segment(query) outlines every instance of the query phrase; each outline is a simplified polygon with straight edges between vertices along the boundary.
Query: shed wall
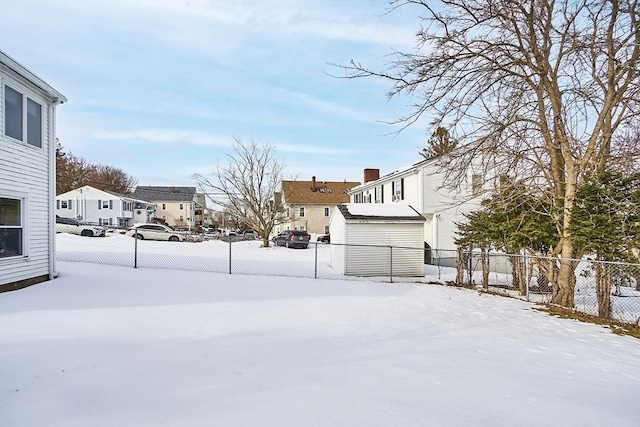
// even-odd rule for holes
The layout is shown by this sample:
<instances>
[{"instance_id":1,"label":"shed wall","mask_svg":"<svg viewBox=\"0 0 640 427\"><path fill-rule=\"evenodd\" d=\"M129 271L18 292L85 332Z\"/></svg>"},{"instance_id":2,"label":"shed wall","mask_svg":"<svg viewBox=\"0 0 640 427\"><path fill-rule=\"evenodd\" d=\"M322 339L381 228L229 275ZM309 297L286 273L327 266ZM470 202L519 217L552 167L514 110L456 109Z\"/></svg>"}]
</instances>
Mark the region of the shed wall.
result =
<instances>
[{"instance_id":1,"label":"shed wall","mask_svg":"<svg viewBox=\"0 0 640 427\"><path fill-rule=\"evenodd\" d=\"M415 277L424 275L424 253L422 249L424 245L424 229L423 222L363 222L347 221L345 242L349 245L346 249L346 261L344 274L356 276L383 276L390 275L393 266L393 276L402 276ZM375 247L369 246L352 246L355 245L376 245ZM396 247L391 251L390 246ZM398 249L402 247L411 249Z\"/></svg>"}]
</instances>

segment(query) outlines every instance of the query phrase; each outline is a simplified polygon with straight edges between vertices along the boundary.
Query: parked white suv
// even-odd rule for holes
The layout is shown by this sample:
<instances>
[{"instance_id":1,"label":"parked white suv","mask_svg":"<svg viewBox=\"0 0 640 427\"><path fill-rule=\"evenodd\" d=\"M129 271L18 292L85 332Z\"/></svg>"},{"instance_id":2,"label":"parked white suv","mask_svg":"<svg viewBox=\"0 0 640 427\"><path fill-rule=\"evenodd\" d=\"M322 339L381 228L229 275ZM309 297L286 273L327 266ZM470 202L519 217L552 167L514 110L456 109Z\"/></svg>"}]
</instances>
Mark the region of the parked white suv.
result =
<instances>
[{"instance_id":1,"label":"parked white suv","mask_svg":"<svg viewBox=\"0 0 640 427\"><path fill-rule=\"evenodd\" d=\"M106 230L104 227L83 223L74 219L66 218L56 217L56 226L55 224L56 233L67 233L90 237L101 237L105 236Z\"/></svg>"},{"instance_id":2,"label":"parked white suv","mask_svg":"<svg viewBox=\"0 0 640 427\"><path fill-rule=\"evenodd\" d=\"M136 224L129 228L125 235L132 237L136 237L141 240L153 240L176 241L184 241L184 235L171 229L167 226L157 223L145 223L143 224Z\"/></svg>"}]
</instances>

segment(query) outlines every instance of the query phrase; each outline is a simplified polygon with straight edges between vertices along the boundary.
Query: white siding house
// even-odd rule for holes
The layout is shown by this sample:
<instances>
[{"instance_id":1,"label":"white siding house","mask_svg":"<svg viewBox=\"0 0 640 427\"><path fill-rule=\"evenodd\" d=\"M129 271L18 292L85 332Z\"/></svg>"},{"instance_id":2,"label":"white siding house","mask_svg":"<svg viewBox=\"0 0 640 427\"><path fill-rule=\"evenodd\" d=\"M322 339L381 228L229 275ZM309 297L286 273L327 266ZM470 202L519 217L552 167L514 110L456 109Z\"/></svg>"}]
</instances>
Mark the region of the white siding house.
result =
<instances>
[{"instance_id":1,"label":"white siding house","mask_svg":"<svg viewBox=\"0 0 640 427\"><path fill-rule=\"evenodd\" d=\"M156 204L140 200L121 194L97 189L91 186L85 186L56 196L56 215L65 218L72 218L86 222L101 225L119 227L129 226L135 223L148 222L155 217Z\"/></svg>"},{"instance_id":2,"label":"white siding house","mask_svg":"<svg viewBox=\"0 0 640 427\"><path fill-rule=\"evenodd\" d=\"M487 190L485 176L469 168L465 180L459 184L459 188L454 191L443 187L444 174L437 160L433 159L422 161L401 169L382 177L371 180L365 179L365 183L351 190L351 203L405 204L412 206L427 219L424 225L424 240L430 248L449 251L456 249L455 241L457 228L456 223L465 220L464 214L479 208L483 197Z\"/></svg>"},{"instance_id":3,"label":"white siding house","mask_svg":"<svg viewBox=\"0 0 640 427\"><path fill-rule=\"evenodd\" d=\"M55 121L56 106L66 101L65 97L9 56L0 51L0 291L14 289L51 279L55 273L55 234L54 211L55 181Z\"/></svg>"},{"instance_id":4,"label":"white siding house","mask_svg":"<svg viewBox=\"0 0 640 427\"><path fill-rule=\"evenodd\" d=\"M422 232L424 226L425 218L409 205L357 204L346 204L335 207L330 222L331 246L331 267L344 275L369 277L390 276L420 277L424 275L424 252Z\"/></svg>"}]
</instances>

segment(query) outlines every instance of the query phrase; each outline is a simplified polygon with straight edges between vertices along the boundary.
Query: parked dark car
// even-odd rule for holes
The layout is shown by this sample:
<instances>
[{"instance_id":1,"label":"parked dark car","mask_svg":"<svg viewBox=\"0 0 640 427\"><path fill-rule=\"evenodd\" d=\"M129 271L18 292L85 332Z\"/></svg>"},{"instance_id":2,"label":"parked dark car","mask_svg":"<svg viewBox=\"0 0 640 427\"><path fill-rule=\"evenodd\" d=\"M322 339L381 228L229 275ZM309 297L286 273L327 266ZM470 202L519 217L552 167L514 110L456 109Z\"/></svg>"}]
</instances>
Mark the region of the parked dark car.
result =
<instances>
[{"instance_id":1,"label":"parked dark car","mask_svg":"<svg viewBox=\"0 0 640 427\"><path fill-rule=\"evenodd\" d=\"M290 248L300 248L305 249L308 247L310 236L307 231L286 230L274 237L273 242L278 246L284 246Z\"/></svg>"},{"instance_id":2,"label":"parked dark car","mask_svg":"<svg viewBox=\"0 0 640 427\"><path fill-rule=\"evenodd\" d=\"M330 234L324 234L326 235L322 235L317 238L317 241L320 242L326 243L330 243Z\"/></svg>"}]
</instances>

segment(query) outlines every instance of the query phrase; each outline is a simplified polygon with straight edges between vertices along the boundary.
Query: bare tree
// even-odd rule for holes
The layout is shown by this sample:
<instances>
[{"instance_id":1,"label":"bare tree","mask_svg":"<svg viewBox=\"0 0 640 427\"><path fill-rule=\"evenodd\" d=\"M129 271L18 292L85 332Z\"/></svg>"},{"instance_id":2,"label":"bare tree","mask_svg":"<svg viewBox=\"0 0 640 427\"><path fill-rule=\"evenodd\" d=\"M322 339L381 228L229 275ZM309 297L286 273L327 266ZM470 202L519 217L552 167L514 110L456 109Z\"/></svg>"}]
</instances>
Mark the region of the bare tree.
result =
<instances>
[{"instance_id":1,"label":"bare tree","mask_svg":"<svg viewBox=\"0 0 640 427\"><path fill-rule=\"evenodd\" d=\"M198 174L193 175L203 192L208 195L213 202L221 206L224 210L250 226L255 230L263 241L263 246L268 248L270 234L276 223L281 217L283 208L281 200L276 194L280 187L285 166L274 155L272 145L260 145L254 141L246 142L236 138L233 153L227 155L228 164L218 165L211 178Z\"/></svg>"},{"instance_id":2,"label":"bare tree","mask_svg":"<svg viewBox=\"0 0 640 427\"><path fill-rule=\"evenodd\" d=\"M90 185L98 189L125 194L131 194L132 190L137 185L137 180L120 169L111 166L92 163L82 157L78 157L70 152L66 153L58 140L56 143L56 194L61 194L76 189L85 185Z\"/></svg>"},{"instance_id":3,"label":"bare tree","mask_svg":"<svg viewBox=\"0 0 640 427\"><path fill-rule=\"evenodd\" d=\"M578 186L587 176L597 174L630 156L638 156L638 140L630 139L631 146L615 145L615 135L631 125L640 112L640 9L637 0L404 0L392 2L392 8L417 5L423 13L421 29L417 33L418 46L415 52L396 52L386 71L371 70L355 61L341 67L346 73L345 78L380 77L394 84L387 96L409 95L414 102L408 114L396 120L406 128L425 115L430 115L434 123L447 123L455 129L459 145L447 166L447 181L458 184L473 159L481 159L487 174L516 176L554 202L552 217L558 231L558 241L552 253L561 257L557 281L554 285L552 302L568 307L574 306L575 273L570 259L582 255L575 249L569 229Z\"/></svg>"}]
</instances>

